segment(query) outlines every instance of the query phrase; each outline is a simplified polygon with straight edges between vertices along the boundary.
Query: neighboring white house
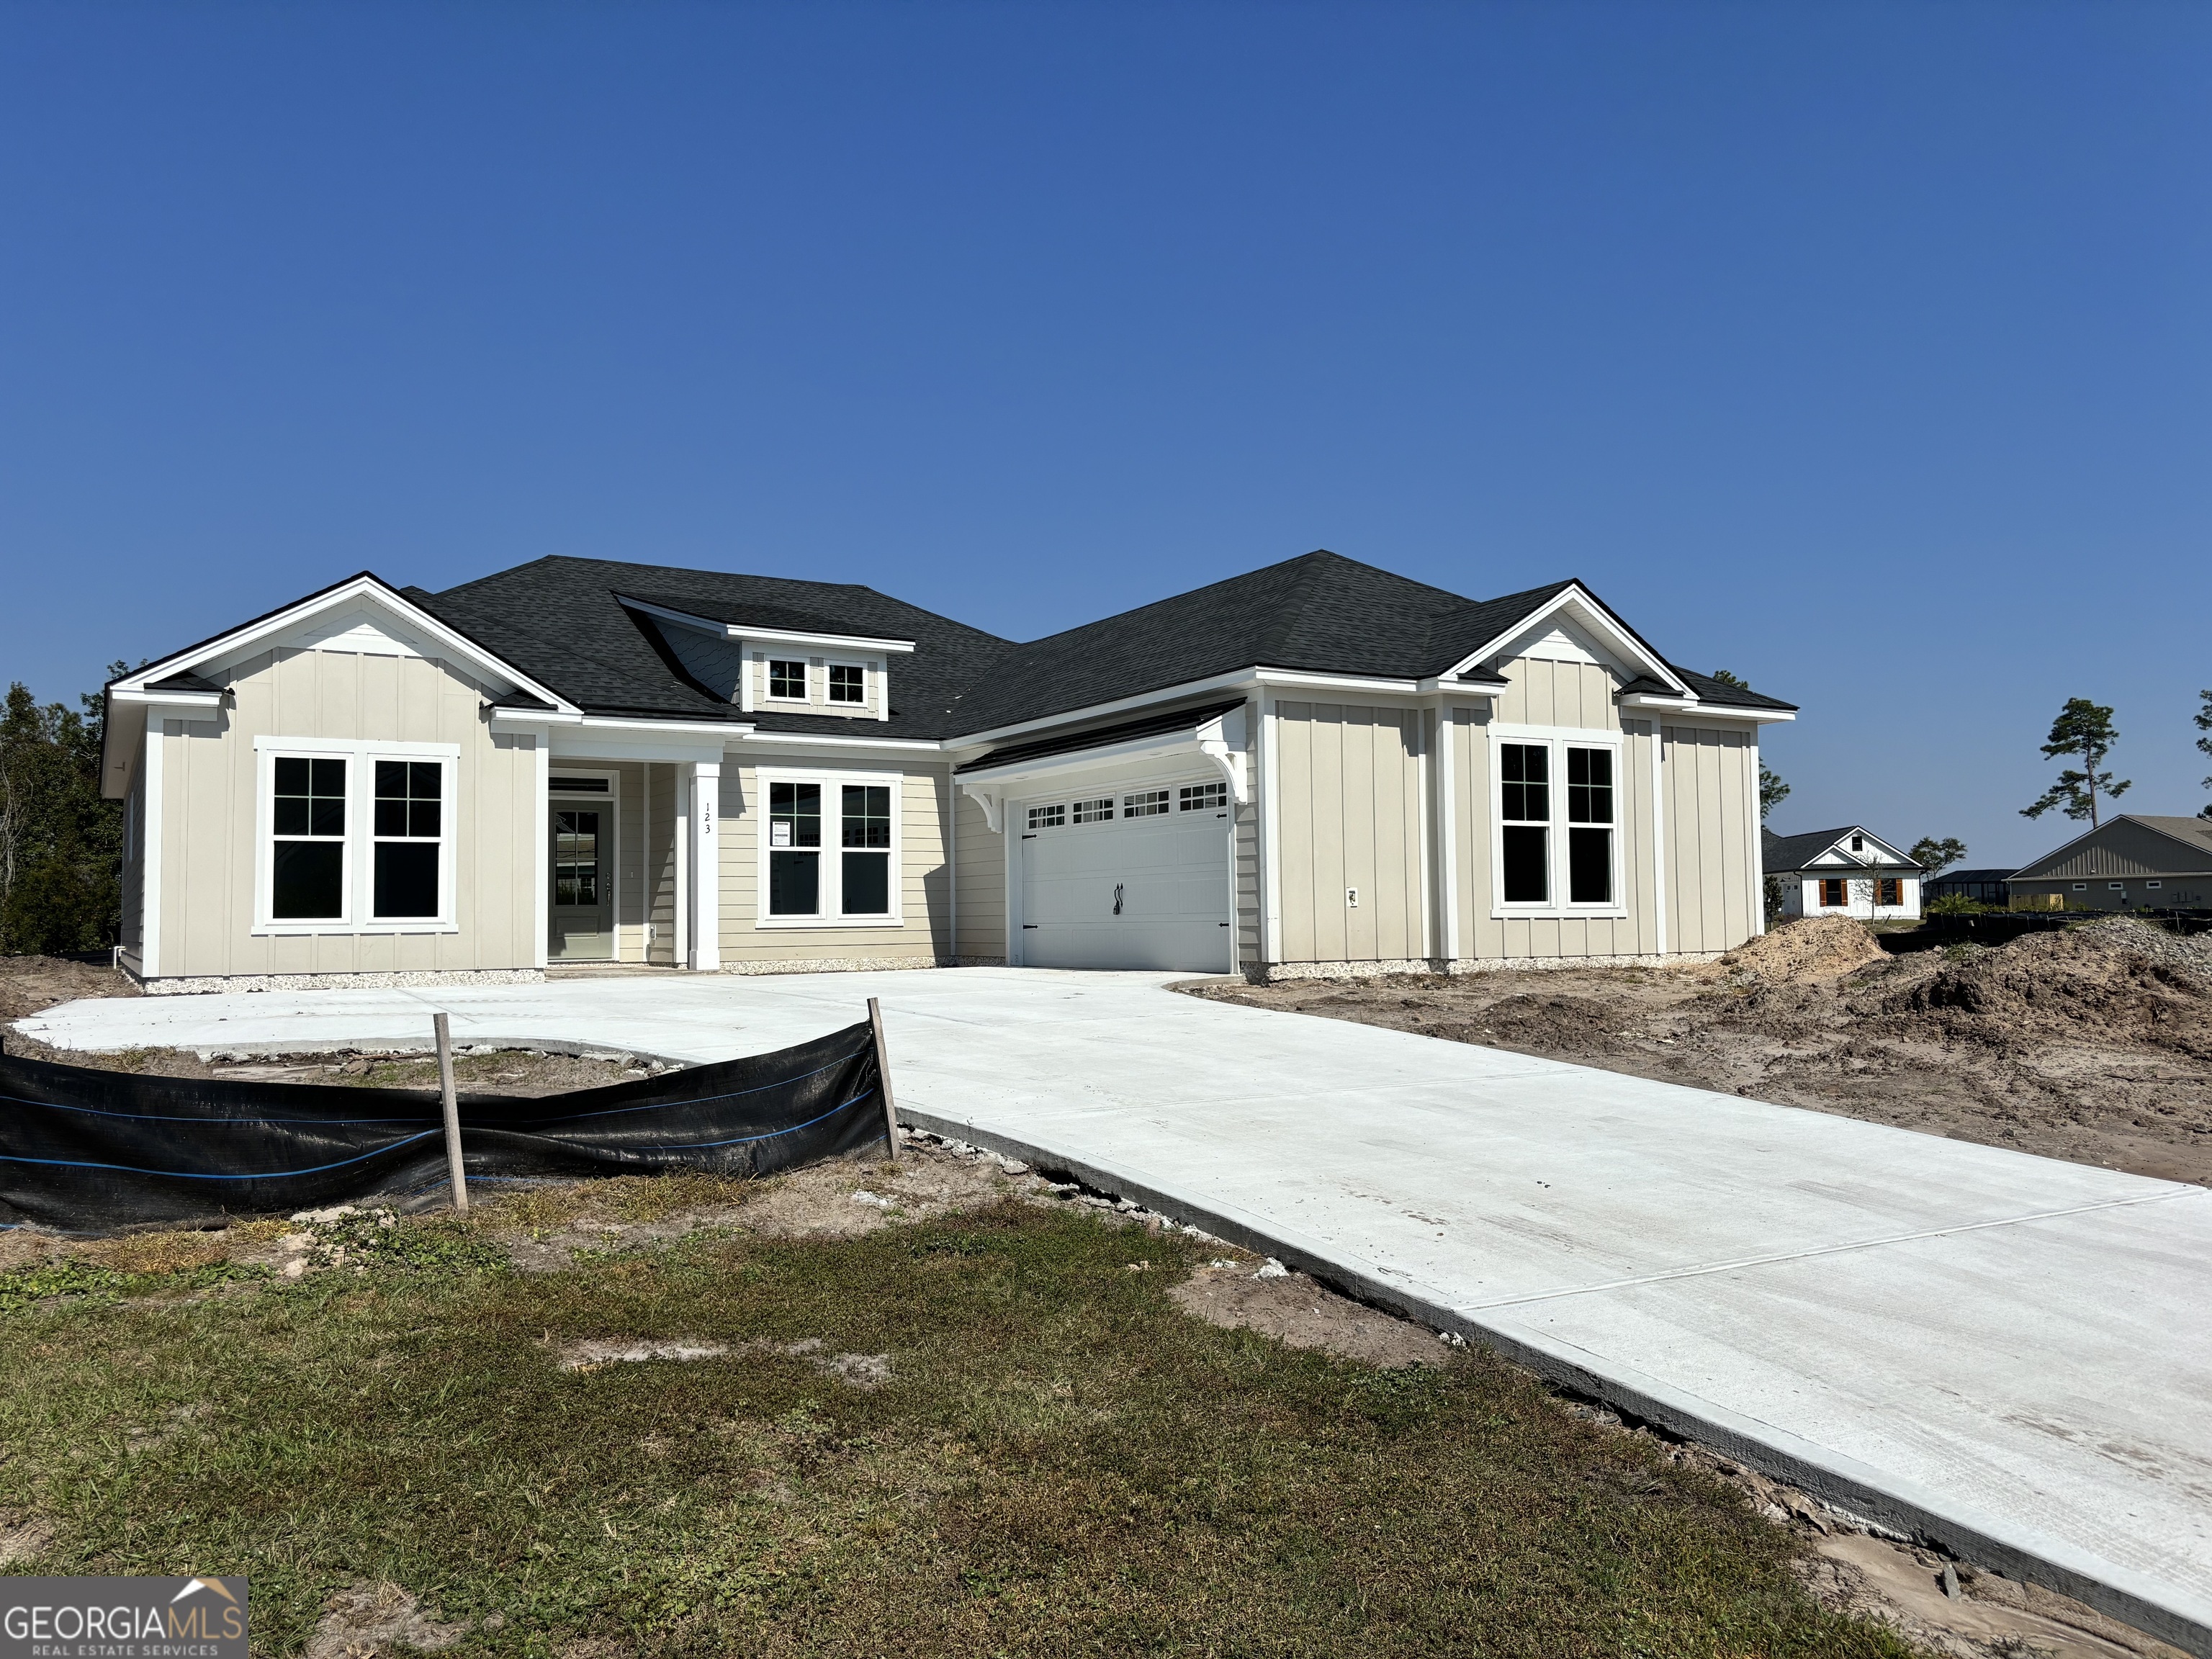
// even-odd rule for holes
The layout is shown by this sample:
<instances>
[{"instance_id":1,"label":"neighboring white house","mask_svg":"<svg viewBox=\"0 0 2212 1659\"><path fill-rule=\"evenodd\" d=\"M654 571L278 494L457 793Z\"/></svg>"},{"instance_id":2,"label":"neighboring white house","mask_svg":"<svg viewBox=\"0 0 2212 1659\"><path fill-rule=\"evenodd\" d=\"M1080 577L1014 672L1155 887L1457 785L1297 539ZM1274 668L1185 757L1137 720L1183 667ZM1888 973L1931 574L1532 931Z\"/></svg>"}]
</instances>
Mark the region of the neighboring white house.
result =
<instances>
[{"instance_id":1,"label":"neighboring white house","mask_svg":"<svg viewBox=\"0 0 2212 1659\"><path fill-rule=\"evenodd\" d=\"M126 804L122 964L153 991L535 978L573 963L758 972L978 963L1280 975L1717 956L1760 930L1758 734L1792 705L1673 665L1577 581L1479 602L1320 551L1030 643L1012 642L859 586L552 557L434 593L360 574L120 677L107 687L104 790Z\"/></svg>"},{"instance_id":2,"label":"neighboring white house","mask_svg":"<svg viewBox=\"0 0 2212 1659\"><path fill-rule=\"evenodd\" d=\"M1762 830L1762 851L1765 876L1780 883L1784 916L1846 915L1866 921L1918 920L1922 914L1921 886L1925 870L1904 854L1860 825L1787 836Z\"/></svg>"}]
</instances>

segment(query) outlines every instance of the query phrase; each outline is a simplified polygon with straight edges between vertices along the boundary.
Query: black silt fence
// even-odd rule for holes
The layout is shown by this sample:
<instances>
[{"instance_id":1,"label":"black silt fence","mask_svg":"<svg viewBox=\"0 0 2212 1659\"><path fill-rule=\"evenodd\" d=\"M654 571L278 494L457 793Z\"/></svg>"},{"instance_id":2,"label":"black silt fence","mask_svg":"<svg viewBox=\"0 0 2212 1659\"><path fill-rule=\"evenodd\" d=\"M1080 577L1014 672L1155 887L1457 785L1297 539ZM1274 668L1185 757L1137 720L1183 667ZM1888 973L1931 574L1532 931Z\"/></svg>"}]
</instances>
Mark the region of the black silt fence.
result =
<instances>
[{"instance_id":1,"label":"black silt fence","mask_svg":"<svg viewBox=\"0 0 2212 1659\"><path fill-rule=\"evenodd\" d=\"M435 1094L372 1088L154 1077L0 1057L0 1223L90 1233L150 1224L190 1225L256 1213L281 1212L443 1187L447 1175L441 1105ZM464 1157L470 1179L568 1178L695 1169L746 1177L861 1149L886 1134L883 1087L871 1026L864 1022L787 1049L538 1099L470 1093L459 1097Z\"/></svg>"}]
</instances>

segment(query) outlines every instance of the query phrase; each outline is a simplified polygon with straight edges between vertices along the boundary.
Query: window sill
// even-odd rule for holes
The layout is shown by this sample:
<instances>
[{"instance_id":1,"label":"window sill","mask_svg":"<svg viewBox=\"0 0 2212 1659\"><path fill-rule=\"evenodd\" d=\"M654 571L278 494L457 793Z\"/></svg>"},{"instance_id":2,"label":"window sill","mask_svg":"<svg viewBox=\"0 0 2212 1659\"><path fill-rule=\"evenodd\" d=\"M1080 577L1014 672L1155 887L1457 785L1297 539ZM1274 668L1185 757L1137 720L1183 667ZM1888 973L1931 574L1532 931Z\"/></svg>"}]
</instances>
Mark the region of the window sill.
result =
<instances>
[{"instance_id":1,"label":"window sill","mask_svg":"<svg viewBox=\"0 0 2212 1659\"><path fill-rule=\"evenodd\" d=\"M752 925L757 929L783 931L849 931L858 929L898 929L906 925L902 917L872 917L836 918L776 916L757 918Z\"/></svg>"},{"instance_id":2,"label":"window sill","mask_svg":"<svg viewBox=\"0 0 2212 1659\"><path fill-rule=\"evenodd\" d=\"M1623 907L1607 905L1583 907L1495 907L1490 915L1492 920L1629 920L1631 912Z\"/></svg>"},{"instance_id":3,"label":"window sill","mask_svg":"<svg viewBox=\"0 0 2212 1659\"><path fill-rule=\"evenodd\" d=\"M294 937L313 936L353 937L404 934L453 934L461 931L457 921L431 920L418 921L381 921L357 923L338 921L261 922L249 931L252 937Z\"/></svg>"}]
</instances>

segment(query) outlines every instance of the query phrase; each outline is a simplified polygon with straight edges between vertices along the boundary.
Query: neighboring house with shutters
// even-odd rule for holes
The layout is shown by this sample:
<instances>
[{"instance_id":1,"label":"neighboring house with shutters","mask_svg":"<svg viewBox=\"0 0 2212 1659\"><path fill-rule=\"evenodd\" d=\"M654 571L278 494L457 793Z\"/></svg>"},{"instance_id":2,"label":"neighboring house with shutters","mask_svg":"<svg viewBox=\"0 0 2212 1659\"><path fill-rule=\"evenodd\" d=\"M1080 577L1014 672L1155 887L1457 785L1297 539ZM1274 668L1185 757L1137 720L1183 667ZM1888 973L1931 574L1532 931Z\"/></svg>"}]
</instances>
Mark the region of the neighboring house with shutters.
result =
<instances>
[{"instance_id":1,"label":"neighboring house with shutters","mask_svg":"<svg viewBox=\"0 0 2212 1659\"><path fill-rule=\"evenodd\" d=\"M2130 814L2113 817L2011 874L2008 884L2012 908L2091 908L2116 909L2212 908L2212 819Z\"/></svg>"},{"instance_id":2,"label":"neighboring house with shutters","mask_svg":"<svg viewBox=\"0 0 2212 1659\"><path fill-rule=\"evenodd\" d=\"M1921 917L1923 866L1861 825L1785 836L1761 830L1765 874L1780 884L1784 916L1839 915L1866 921L1908 921Z\"/></svg>"},{"instance_id":3,"label":"neighboring house with shutters","mask_svg":"<svg viewBox=\"0 0 2212 1659\"><path fill-rule=\"evenodd\" d=\"M1475 601L1328 553L1314 553L1034 642L1009 641L863 586L549 557L435 593L360 574L119 678L108 687L104 788L127 804L123 963L152 990L533 977L576 963L746 972L978 963L1287 975L1716 955L1761 929L1758 732L1793 707L1674 665L1578 581Z\"/></svg>"}]
</instances>

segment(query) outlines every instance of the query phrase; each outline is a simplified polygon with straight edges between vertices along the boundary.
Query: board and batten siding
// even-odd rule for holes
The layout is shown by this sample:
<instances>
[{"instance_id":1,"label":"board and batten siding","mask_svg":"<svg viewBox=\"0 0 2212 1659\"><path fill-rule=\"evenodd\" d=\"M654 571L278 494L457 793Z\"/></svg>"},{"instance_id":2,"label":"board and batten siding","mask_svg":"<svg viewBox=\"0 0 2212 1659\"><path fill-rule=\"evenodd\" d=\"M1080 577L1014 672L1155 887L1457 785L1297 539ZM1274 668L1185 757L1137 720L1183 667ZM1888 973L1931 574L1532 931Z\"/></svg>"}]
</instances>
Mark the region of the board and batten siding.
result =
<instances>
[{"instance_id":1,"label":"board and batten siding","mask_svg":"<svg viewBox=\"0 0 2212 1659\"><path fill-rule=\"evenodd\" d=\"M1279 878L1283 939L1279 959L1290 963L1404 960L1425 955L1420 710L1408 708L1285 701L1276 704Z\"/></svg>"},{"instance_id":2,"label":"board and batten siding","mask_svg":"<svg viewBox=\"0 0 2212 1659\"><path fill-rule=\"evenodd\" d=\"M1652 878L1653 795L1651 785L1651 730L1648 722L1589 720L1587 675L1540 676L1548 690L1565 684L1578 694L1566 708L1575 726L1583 730L1617 729L1623 734L1614 791L1624 917L1497 915L1492 857L1497 809L1492 790L1492 737L1488 713L1481 704L1452 707L1447 729L1453 751L1460 957L1468 960L1541 959L1645 955L1660 949ZM1522 665L1543 670L1583 670L1603 678L1605 671L1572 663L1538 662Z\"/></svg>"},{"instance_id":3,"label":"board and batten siding","mask_svg":"<svg viewBox=\"0 0 2212 1659\"><path fill-rule=\"evenodd\" d=\"M235 702L216 720L162 719L146 741L160 749L159 932L153 969L157 977L532 969L538 960L536 888L538 757L532 738L492 732L483 711L486 690L453 666L431 659L282 647L253 657L222 678ZM458 745L452 846L457 931L257 934L258 778L256 738L447 743Z\"/></svg>"},{"instance_id":4,"label":"board and batten siding","mask_svg":"<svg viewBox=\"0 0 2212 1659\"><path fill-rule=\"evenodd\" d=\"M1762 896L1752 890L1753 842L1759 832L1754 737L1750 732L1670 726L1662 728L1669 951L1713 953L1735 948L1756 932Z\"/></svg>"},{"instance_id":5,"label":"board and batten siding","mask_svg":"<svg viewBox=\"0 0 2212 1659\"><path fill-rule=\"evenodd\" d=\"M1506 724L1619 731L1622 725L1615 699L1620 681L1601 665L1538 658L1511 659L1498 668L1509 684L1500 690L1496 719Z\"/></svg>"},{"instance_id":6,"label":"board and batten siding","mask_svg":"<svg viewBox=\"0 0 2212 1659\"><path fill-rule=\"evenodd\" d=\"M951 871L945 854L945 832L950 780L943 770L908 770L842 754L779 753L767 770L900 775L902 926L757 927L754 918L766 919L766 894L761 890L759 857L766 805L757 762L733 757L725 761L720 779L720 957L725 969L762 963L899 960L928 963L950 956ZM834 808L824 801L824 857L836 856Z\"/></svg>"},{"instance_id":7,"label":"board and batten siding","mask_svg":"<svg viewBox=\"0 0 2212 1659\"><path fill-rule=\"evenodd\" d=\"M1005 833L990 830L981 803L962 792L957 797L955 840L958 937L956 954L965 963L1000 963L1006 961L1007 854Z\"/></svg>"}]
</instances>

